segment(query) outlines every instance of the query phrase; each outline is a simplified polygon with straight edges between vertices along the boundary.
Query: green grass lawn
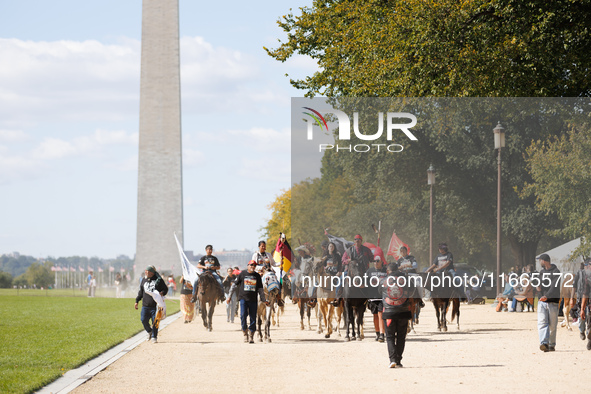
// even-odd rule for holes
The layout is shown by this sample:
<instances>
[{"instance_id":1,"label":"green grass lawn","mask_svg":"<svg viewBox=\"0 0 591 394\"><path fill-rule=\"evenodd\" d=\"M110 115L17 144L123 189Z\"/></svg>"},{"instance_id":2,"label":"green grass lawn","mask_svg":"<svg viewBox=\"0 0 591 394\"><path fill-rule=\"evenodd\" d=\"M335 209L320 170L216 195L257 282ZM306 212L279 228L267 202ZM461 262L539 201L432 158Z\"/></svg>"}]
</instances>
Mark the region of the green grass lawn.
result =
<instances>
[{"instance_id":1,"label":"green grass lawn","mask_svg":"<svg viewBox=\"0 0 591 394\"><path fill-rule=\"evenodd\" d=\"M51 382L69 370L82 364L143 330L140 320L140 311L133 308L134 299L71 297L8 296L0 292L0 393L27 392L37 390ZM167 300L167 314L171 315L179 310L179 300Z\"/></svg>"}]
</instances>

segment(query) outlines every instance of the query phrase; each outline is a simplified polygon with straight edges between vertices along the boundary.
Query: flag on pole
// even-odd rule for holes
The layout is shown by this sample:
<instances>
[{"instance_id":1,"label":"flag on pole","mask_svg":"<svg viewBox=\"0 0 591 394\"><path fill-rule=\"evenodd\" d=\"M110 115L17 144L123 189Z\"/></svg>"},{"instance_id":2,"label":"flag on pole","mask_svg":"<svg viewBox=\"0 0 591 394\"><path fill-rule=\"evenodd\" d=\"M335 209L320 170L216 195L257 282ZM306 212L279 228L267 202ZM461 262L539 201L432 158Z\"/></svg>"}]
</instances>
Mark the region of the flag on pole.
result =
<instances>
[{"instance_id":1,"label":"flag on pole","mask_svg":"<svg viewBox=\"0 0 591 394\"><path fill-rule=\"evenodd\" d=\"M160 294L159 292L155 291L150 291L146 290L145 292L151 296L157 304L158 306L158 310L155 318L154 325L155 328L158 328L159 324L160 321L166 318L166 305L164 299Z\"/></svg>"},{"instance_id":2,"label":"flag on pole","mask_svg":"<svg viewBox=\"0 0 591 394\"><path fill-rule=\"evenodd\" d=\"M84 269L80 266L78 267L80 272L84 272Z\"/></svg>"},{"instance_id":3,"label":"flag on pole","mask_svg":"<svg viewBox=\"0 0 591 394\"><path fill-rule=\"evenodd\" d=\"M280 236L277 242L275 250L273 256L274 260L278 263L283 263L283 272L289 272L291 266L291 262L293 258L292 250L286 238L285 239L285 234L281 233L280 232Z\"/></svg>"},{"instance_id":4,"label":"flag on pole","mask_svg":"<svg viewBox=\"0 0 591 394\"><path fill-rule=\"evenodd\" d=\"M198 276L197 269L189 262L177 237L175 233L174 235L179 253L180 260L184 279L188 281L192 284L196 281Z\"/></svg>"},{"instance_id":5,"label":"flag on pole","mask_svg":"<svg viewBox=\"0 0 591 394\"><path fill-rule=\"evenodd\" d=\"M50 270L55 272L56 271L56 267L54 266L53 266L50 268L52 269Z\"/></svg>"},{"instance_id":6,"label":"flag on pole","mask_svg":"<svg viewBox=\"0 0 591 394\"><path fill-rule=\"evenodd\" d=\"M109 272L114 272L115 271L114 267L110 266L109 268Z\"/></svg>"},{"instance_id":7,"label":"flag on pole","mask_svg":"<svg viewBox=\"0 0 591 394\"><path fill-rule=\"evenodd\" d=\"M104 272L103 271L103 270L100 266L98 269L99 274L100 273Z\"/></svg>"},{"instance_id":8,"label":"flag on pole","mask_svg":"<svg viewBox=\"0 0 591 394\"><path fill-rule=\"evenodd\" d=\"M76 272L76 269L74 267L70 267L70 272Z\"/></svg>"},{"instance_id":9,"label":"flag on pole","mask_svg":"<svg viewBox=\"0 0 591 394\"><path fill-rule=\"evenodd\" d=\"M401 257L400 252L399 253L401 247L404 246L408 249L409 255L410 253L410 249L408 245L400 240L394 232L390 241L389 247L388 249L387 256L392 256L397 260Z\"/></svg>"}]
</instances>

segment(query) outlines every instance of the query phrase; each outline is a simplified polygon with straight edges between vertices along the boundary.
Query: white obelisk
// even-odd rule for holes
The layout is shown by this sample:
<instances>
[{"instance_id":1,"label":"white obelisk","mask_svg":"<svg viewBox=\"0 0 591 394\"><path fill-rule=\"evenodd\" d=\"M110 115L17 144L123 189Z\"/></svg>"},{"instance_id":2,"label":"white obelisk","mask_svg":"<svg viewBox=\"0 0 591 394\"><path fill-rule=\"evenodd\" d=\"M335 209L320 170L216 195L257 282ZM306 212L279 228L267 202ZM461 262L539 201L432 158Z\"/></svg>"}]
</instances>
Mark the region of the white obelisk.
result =
<instances>
[{"instance_id":1,"label":"white obelisk","mask_svg":"<svg viewBox=\"0 0 591 394\"><path fill-rule=\"evenodd\" d=\"M176 271L180 272L179 255L173 233L177 233L178 240L183 244L182 156L180 97L180 65L178 0L143 0L142 20L141 71L140 102L139 146L138 188L137 237L135 268L136 280L149 264L158 268L169 271L174 264Z\"/></svg>"}]
</instances>

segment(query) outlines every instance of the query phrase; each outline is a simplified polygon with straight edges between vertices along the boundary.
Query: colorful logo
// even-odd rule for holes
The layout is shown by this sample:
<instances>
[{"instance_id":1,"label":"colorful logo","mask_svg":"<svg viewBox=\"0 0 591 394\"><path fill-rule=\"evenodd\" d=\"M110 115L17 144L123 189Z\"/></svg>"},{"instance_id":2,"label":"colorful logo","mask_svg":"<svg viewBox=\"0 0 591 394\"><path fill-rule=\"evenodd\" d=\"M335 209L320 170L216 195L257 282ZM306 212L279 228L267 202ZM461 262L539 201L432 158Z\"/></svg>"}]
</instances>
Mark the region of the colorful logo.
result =
<instances>
[{"instance_id":1,"label":"colorful logo","mask_svg":"<svg viewBox=\"0 0 591 394\"><path fill-rule=\"evenodd\" d=\"M324 129L324 131L328 132L328 128L327 123L323 116L317 111L311 108L307 107L303 107L303 108L312 112L313 113L306 112L302 112L307 115L308 115L314 119L317 123L321 130Z\"/></svg>"}]
</instances>

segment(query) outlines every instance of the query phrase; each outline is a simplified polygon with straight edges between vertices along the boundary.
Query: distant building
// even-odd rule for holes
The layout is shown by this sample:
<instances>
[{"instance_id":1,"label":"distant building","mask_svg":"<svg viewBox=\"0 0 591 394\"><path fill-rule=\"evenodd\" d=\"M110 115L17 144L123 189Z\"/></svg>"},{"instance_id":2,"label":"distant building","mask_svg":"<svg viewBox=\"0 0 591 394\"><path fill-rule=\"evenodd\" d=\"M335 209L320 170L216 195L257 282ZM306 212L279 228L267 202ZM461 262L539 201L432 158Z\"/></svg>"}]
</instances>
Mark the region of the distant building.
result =
<instances>
[{"instance_id":1,"label":"distant building","mask_svg":"<svg viewBox=\"0 0 591 394\"><path fill-rule=\"evenodd\" d=\"M213 253L218 259L222 268L225 268L237 266L241 269L245 269L249 260L251 259L253 252L247 249L235 250L230 250L220 249L222 250L217 250Z\"/></svg>"}]
</instances>

